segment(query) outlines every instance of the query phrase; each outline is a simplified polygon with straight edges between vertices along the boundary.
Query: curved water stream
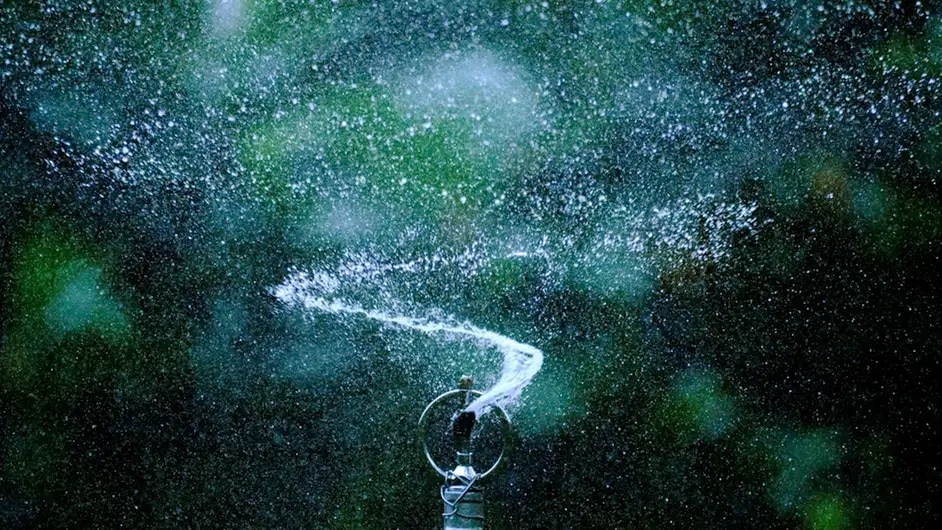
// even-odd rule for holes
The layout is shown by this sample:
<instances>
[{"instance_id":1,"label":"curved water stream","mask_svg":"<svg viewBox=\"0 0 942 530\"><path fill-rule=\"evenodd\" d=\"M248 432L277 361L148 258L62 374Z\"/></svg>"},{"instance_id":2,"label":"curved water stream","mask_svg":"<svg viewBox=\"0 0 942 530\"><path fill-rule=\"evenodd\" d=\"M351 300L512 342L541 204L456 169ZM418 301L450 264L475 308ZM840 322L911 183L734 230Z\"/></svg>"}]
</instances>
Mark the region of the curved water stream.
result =
<instances>
[{"instance_id":1,"label":"curved water stream","mask_svg":"<svg viewBox=\"0 0 942 530\"><path fill-rule=\"evenodd\" d=\"M494 405L506 405L516 400L540 369L543 362L543 352L539 349L496 332L480 328L469 323L459 323L455 324L403 315L398 315L379 310L367 309L357 304L340 299L329 299L325 297L325 287L329 289L337 285L337 279L323 274L311 275L304 273L295 273L287 278L282 284L272 290L273 295L285 304L337 315L341 314L354 315L379 322L429 334L450 334L474 339L487 346L497 348L503 355L503 366L501 375L496 384L470 404L467 410L480 416Z\"/></svg>"},{"instance_id":2,"label":"curved water stream","mask_svg":"<svg viewBox=\"0 0 942 530\"><path fill-rule=\"evenodd\" d=\"M621 207L608 208L607 215L618 230L601 230L580 246L570 241L549 241L544 238L538 244L507 247L480 242L452 255L434 254L400 262L379 262L361 253L348 254L347 259L329 270L295 270L281 284L270 289L271 294L287 306L334 315L348 315L430 335L443 335L475 340L483 347L496 349L502 356L502 370L494 385L469 406L468 410L480 416L495 405L506 407L514 404L542 367L545 354L538 348L427 307L402 307L391 281L413 275L423 282L446 268L457 270L459 281L479 273L498 259L516 260L534 258L543 261L550 285L562 278L598 275L598 266L630 257L644 264L652 251L664 256L682 255L694 261L722 259L733 233L756 230L755 204L724 203L712 195L702 195L697 200L683 199L657 208L632 210ZM382 292L381 300L364 303L363 292Z\"/></svg>"}]
</instances>

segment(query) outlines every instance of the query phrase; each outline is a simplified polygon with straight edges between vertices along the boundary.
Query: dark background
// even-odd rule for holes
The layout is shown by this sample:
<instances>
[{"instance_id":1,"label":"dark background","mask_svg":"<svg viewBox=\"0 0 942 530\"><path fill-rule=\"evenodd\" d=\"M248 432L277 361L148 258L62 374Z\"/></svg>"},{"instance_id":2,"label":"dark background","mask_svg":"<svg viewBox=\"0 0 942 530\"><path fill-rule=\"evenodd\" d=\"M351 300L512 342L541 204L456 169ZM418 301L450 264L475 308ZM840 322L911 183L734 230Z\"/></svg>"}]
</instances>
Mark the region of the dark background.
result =
<instances>
[{"instance_id":1,"label":"dark background","mask_svg":"<svg viewBox=\"0 0 942 530\"><path fill-rule=\"evenodd\" d=\"M343 275L345 298L370 308L434 319L447 315L531 343L546 352L546 363L513 412L517 441L511 463L484 483L491 528L920 528L939 518L942 202L940 112L942 21L934 2L802 1L396 2L234 0L230 2L16 2L0 0L0 526L10 528L434 528L440 524L439 482L416 449L415 423L425 404L469 371L491 384L500 370L499 353L481 344L286 306L271 293L293 270L336 271L352 264L392 265L440 258L441 266L362 277Z\"/></svg>"}]
</instances>

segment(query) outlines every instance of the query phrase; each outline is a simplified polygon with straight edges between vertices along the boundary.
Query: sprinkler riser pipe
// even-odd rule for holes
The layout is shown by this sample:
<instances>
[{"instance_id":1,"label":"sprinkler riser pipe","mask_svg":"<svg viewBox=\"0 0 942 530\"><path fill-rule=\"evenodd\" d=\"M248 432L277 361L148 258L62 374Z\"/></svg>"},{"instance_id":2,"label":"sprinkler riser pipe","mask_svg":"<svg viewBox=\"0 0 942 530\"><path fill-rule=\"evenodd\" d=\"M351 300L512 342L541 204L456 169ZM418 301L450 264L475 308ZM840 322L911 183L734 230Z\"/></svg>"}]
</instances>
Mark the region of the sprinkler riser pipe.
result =
<instances>
[{"instance_id":1,"label":"sprinkler riser pipe","mask_svg":"<svg viewBox=\"0 0 942 530\"><path fill-rule=\"evenodd\" d=\"M442 492L444 513L443 522L443 530L484 530L484 505L483 492L479 489L473 487L466 492L464 485L457 484L445 487Z\"/></svg>"}]
</instances>

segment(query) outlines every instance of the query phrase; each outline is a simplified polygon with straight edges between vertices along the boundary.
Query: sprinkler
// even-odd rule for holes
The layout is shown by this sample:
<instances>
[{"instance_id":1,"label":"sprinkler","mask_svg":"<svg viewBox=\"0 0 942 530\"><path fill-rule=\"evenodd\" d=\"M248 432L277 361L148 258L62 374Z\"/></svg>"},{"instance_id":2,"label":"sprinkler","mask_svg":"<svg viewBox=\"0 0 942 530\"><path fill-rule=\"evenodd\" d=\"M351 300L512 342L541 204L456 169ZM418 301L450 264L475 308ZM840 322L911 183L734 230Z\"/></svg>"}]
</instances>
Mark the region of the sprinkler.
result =
<instances>
[{"instance_id":1,"label":"sprinkler","mask_svg":"<svg viewBox=\"0 0 942 530\"><path fill-rule=\"evenodd\" d=\"M492 410L496 411L502 431L502 444L500 453L492 465L482 473L478 473L473 466L473 451L472 434L478 421L475 413L466 411L467 406L483 392L472 389L473 379L469 376L463 376L459 381L457 389L446 392L434 399L424 410L419 421L419 434L425 456L435 471L444 478L444 483L441 487L440 494L443 504L443 526L444 530L471 529L484 529L484 503L483 492L479 485L480 480L492 473L504 459L505 454L509 448L511 435L509 418L505 410L495 404ZM454 465L450 469L440 467L431 454L428 444L428 424L433 411L446 406L453 406L456 401L459 407L452 411L450 429L455 451Z\"/></svg>"}]
</instances>

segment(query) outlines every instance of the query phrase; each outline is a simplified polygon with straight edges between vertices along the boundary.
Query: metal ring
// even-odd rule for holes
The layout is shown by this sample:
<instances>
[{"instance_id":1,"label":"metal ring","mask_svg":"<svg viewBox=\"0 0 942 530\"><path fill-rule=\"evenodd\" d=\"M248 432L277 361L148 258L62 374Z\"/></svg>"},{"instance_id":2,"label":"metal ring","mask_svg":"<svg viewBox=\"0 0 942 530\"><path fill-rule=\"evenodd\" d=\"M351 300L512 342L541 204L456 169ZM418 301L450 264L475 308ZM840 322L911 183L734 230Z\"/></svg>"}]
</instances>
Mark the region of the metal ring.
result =
<instances>
[{"instance_id":1,"label":"metal ring","mask_svg":"<svg viewBox=\"0 0 942 530\"><path fill-rule=\"evenodd\" d=\"M444 478L448 478L448 472L437 465L430 452L427 442L427 433L429 412L440 403L450 398L464 395L468 392L477 397L484 393L477 390L456 389L444 393L433 400L424 410L419 420L419 434L422 444L424 453L431 466ZM498 411L500 420L503 439L501 451L493 465L485 471L476 475L476 479L481 479L495 470L501 462L511 443L511 433L509 416L503 408L496 404L491 406Z\"/></svg>"}]
</instances>

